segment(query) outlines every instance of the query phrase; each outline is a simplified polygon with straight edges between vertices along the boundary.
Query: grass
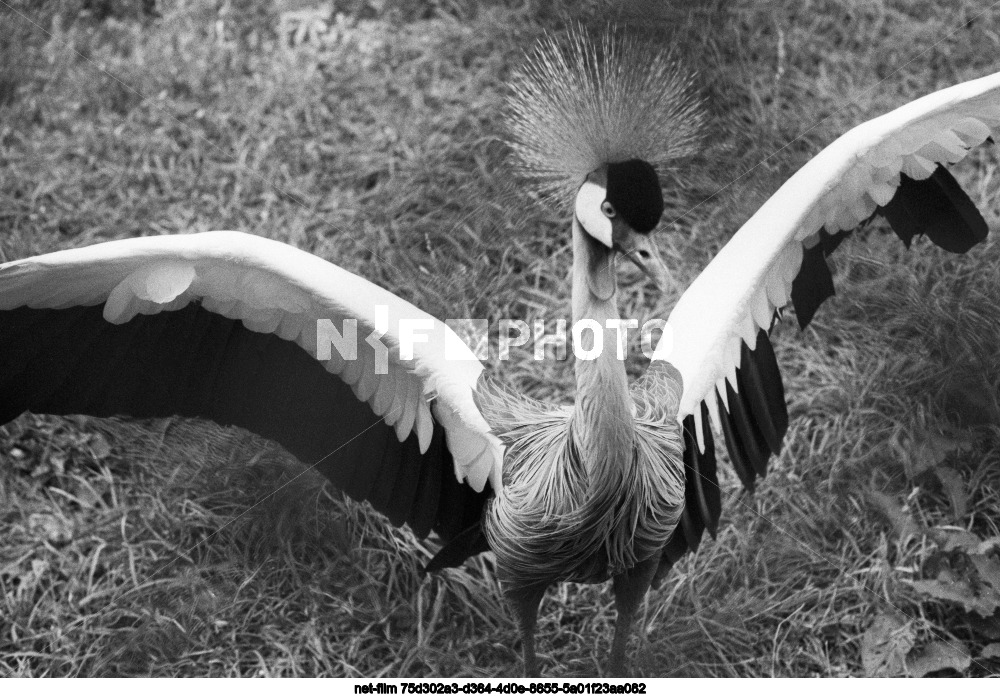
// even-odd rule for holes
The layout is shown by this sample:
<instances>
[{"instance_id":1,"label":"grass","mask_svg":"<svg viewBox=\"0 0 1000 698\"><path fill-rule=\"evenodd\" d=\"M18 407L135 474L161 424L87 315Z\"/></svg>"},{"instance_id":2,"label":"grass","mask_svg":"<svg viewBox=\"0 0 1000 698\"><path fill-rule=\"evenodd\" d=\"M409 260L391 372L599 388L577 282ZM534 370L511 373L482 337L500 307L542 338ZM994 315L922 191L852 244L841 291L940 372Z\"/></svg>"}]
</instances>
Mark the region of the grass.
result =
<instances>
[{"instance_id":1,"label":"grass","mask_svg":"<svg viewBox=\"0 0 1000 698\"><path fill-rule=\"evenodd\" d=\"M142 2L55 1L0 6L0 260L122 237L213 229L240 229L285 240L362 274L442 318L568 315L568 242L563 211L546 210L509 180L502 134L504 80L537 35L566 16L541 1L401 0L346 2L332 27L290 47L280 15L311 3L160 1L158 19L145 15ZM804 334L786 322L775 335L792 417L783 452L752 498L728 476L722 529L649 596L634 661L643 676L845 676L879 672L876 628L887 623L905 642L899 657L882 660L888 674L919 666L947 674L997 674L1000 616L990 614L1000 521L999 292L1000 246L994 239L959 259L919 241L910 252L877 228L842 245L836 260L838 292ZM15 676L155 675L160 676L507 676L520 672L517 634L504 609L488 557L435 577L419 573L433 547L332 491L275 447L244 433L174 419L137 423L26 415L0 429L0 674ZM741 222L797 167L844 129L933 89L998 70L1000 12L983 0L951 3L833 0L772 3L702 1L689 10L668 6L656 26L697 68L711 123L702 151L674 172L661 247L683 290ZM543 603L539 634L545 672L553 677L597 675L609 647L614 614L607 588L562 585ZM572 394L569 362L531 362L515 352L515 361L490 363L499 376L538 398L564 400ZM995 148L982 150L955 170L996 231L1000 229L1000 172ZM655 295L635 283L624 294L625 313L665 317L679 292ZM944 647L960 650L966 661L939 661ZM575 5L577 14L605 12L597 1Z\"/></svg>"}]
</instances>

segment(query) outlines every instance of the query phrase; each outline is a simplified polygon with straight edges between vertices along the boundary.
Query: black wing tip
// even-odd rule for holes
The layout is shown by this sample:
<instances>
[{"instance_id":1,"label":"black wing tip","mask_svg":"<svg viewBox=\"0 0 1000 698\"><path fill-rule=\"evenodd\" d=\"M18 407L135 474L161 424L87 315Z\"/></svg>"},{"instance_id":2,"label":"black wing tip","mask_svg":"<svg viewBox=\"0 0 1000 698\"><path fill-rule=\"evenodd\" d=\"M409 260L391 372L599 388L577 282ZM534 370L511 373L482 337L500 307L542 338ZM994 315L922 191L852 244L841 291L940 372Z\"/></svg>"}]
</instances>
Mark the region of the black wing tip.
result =
<instances>
[{"instance_id":1,"label":"black wing tip","mask_svg":"<svg viewBox=\"0 0 1000 698\"><path fill-rule=\"evenodd\" d=\"M822 228L818 232L819 242L810 248L804 248L802 264L792 284L791 297L800 329L804 330L809 324L824 301L836 293L831 273L826 260L852 231L843 231L831 234Z\"/></svg>"},{"instance_id":2,"label":"black wing tip","mask_svg":"<svg viewBox=\"0 0 1000 698\"><path fill-rule=\"evenodd\" d=\"M820 242L812 247L804 250L802 263L799 271L792 283L791 299L796 312L796 316L800 329L804 330L811 321L819 307L825 300L835 294L831 272L826 262L823 246Z\"/></svg>"},{"instance_id":3,"label":"black wing tip","mask_svg":"<svg viewBox=\"0 0 1000 698\"><path fill-rule=\"evenodd\" d=\"M779 452L788 427L788 418L783 385L775 354L766 331L760 329L754 350L743 344L740 368L737 373L737 390L726 383L728 410L720 394L716 396L723 432L735 471L747 492L754 492L756 478L765 476L769 457ZM714 438L711 431L707 406L703 401L701 408L705 449L703 454L698 448L694 418L690 415L684 419L685 463L686 471L685 506L678 528L663 550L656 577L659 581L686 552L696 552L706 530L715 539L721 517L721 490L718 483Z\"/></svg>"},{"instance_id":4,"label":"black wing tip","mask_svg":"<svg viewBox=\"0 0 1000 698\"><path fill-rule=\"evenodd\" d=\"M986 239L989 233L988 224L972 200L945 166L939 165L927 179L918 180L900 172L900 184L889 203L878 207L872 217L882 215L908 250L916 236L925 235L937 246L951 253L964 254ZM822 228L819 232L820 242L812 247L804 249L802 264L792 284L791 297L800 329L807 327L824 301L836 293L826 259L852 230L829 234Z\"/></svg>"},{"instance_id":5,"label":"black wing tip","mask_svg":"<svg viewBox=\"0 0 1000 698\"><path fill-rule=\"evenodd\" d=\"M908 247L914 237L925 234L937 246L949 252L960 254L965 253L987 238L989 230L988 225L976 206L947 168L939 164L930 177L919 181L901 172L899 187L890 202L876 210L884 216L897 235Z\"/></svg>"},{"instance_id":6,"label":"black wing tip","mask_svg":"<svg viewBox=\"0 0 1000 698\"><path fill-rule=\"evenodd\" d=\"M740 368L737 372L737 390L726 383L726 401L717 395L719 413L728 450L736 472L747 491L753 491L756 478L766 476L769 458L780 452L789 423L781 374L768 334L760 329L753 351L743 343Z\"/></svg>"},{"instance_id":7,"label":"black wing tip","mask_svg":"<svg viewBox=\"0 0 1000 698\"><path fill-rule=\"evenodd\" d=\"M721 491L718 481L714 441L710 430L707 426L709 417L707 408L703 403L701 407L703 425L707 425L703 434L705 446L704 453L699 449L694 418L690 415L685 418L683 424L685 483L685 499L681 517L674 535L668 545L693 552L697 551L705 530L715 539L721 514Z\"/></svg>"}]
</instances>

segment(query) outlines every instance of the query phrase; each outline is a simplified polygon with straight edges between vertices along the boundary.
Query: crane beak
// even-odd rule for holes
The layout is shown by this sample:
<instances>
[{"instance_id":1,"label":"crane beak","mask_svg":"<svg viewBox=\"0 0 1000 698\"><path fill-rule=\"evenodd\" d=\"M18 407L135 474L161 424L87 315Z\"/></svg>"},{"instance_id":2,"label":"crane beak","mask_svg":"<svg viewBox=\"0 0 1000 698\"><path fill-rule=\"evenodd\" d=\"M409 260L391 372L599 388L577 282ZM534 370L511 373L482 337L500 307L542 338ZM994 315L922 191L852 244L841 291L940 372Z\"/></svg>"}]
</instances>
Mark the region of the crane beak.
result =
<instances>
[{"instance_id":1,"label":"crane beak","mask_svg":"<svg viewBox=\"0 0 1000 698\"><path fill-rule=\"evenodd\" d=\"M623 239L616 241L615 247L644 273L660 291L665 291L673 285L672 277L663 261L651 234L640 234L630 231Z\"/></svg>"}]
</instances>

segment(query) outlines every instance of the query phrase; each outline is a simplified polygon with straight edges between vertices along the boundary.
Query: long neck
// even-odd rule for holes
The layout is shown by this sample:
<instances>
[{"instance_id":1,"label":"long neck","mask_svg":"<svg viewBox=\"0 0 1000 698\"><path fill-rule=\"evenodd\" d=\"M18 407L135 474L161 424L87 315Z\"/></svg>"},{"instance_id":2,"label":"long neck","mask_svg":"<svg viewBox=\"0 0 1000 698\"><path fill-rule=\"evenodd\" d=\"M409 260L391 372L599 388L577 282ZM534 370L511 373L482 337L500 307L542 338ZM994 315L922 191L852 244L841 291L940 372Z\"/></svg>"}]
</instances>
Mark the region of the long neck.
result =
<instances>
[{"instance_id":1,"label":"long neck","mask_svg":"<svg viewBox=\"0 0 1000 698\"><path fill-rule=\"evenodd\" d=\"M603 351L593 360L575 359L577 389L574 420L574 436L589 470L615 466L621 457L631 457L634 440L634 421L624 362L618 358L618 329L607 327L607 320L619 319L614 282L614 253L586 234L573 217L573 252L572 311L574 324L586 318L597 322L603 329ZM591 335L589 331L583 335L589 340Z\"/></svg>"}]
</instances>

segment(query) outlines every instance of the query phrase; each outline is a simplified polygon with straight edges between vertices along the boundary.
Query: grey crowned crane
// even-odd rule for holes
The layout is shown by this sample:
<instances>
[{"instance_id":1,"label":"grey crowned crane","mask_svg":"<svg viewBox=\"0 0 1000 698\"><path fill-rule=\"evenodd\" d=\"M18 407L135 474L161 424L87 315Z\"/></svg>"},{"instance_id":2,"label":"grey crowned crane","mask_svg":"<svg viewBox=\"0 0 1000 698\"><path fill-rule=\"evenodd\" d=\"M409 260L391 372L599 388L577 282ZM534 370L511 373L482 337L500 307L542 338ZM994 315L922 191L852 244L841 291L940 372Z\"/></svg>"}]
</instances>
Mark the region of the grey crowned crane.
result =
<instances>
[{"instance_id":1,"label":"grey crowned crane","mask_svg":"<svg viewBox=\"0 0 1000 698\"><path fill-rule=\"evenodd\" d=\"M514 394L483 375L483 366L444 323L363 278L286 244L236 232L213 232L122 240L0 264L0 424L27 412L62 414L198 417L242 427L276 441L356 500L362 500L420 537L436 532L446 544L427 568L449 567L488 549L496 554L498 574L522 634L526 673L538 673L533 636L539 603L547 587L564 580L593 583L612 580L618 616L608 669L625 672L625 649L637 608L652 583L717 527L721 509L714 441L721 433L741 482L750 489L781 446L788 422L780 374L768 335L778 311L791 302L803 328L834 287L825 259L847 234L876 215L883 215L905 243L921 233L948 251L965 252L988 235L983 218L946 169L1000 129L1000 72L928 95L849 131L804 166L742 227L678 300L647 374L630 387L619 352L607 350L576 363L576 404L548 405ZM572 319L598 325L605 347L617 347L616 254L626 255L656 280L667 274L651 236L664 208L657 168L692 147L700 118L682 74L667 56L652 56L612 37L597 47L578 34L569 43L544 42L513 84L512 147L542 193L572 200ZM405 328L418 328L422 341L408 340Z\"/></svg>"}]
</instances>

